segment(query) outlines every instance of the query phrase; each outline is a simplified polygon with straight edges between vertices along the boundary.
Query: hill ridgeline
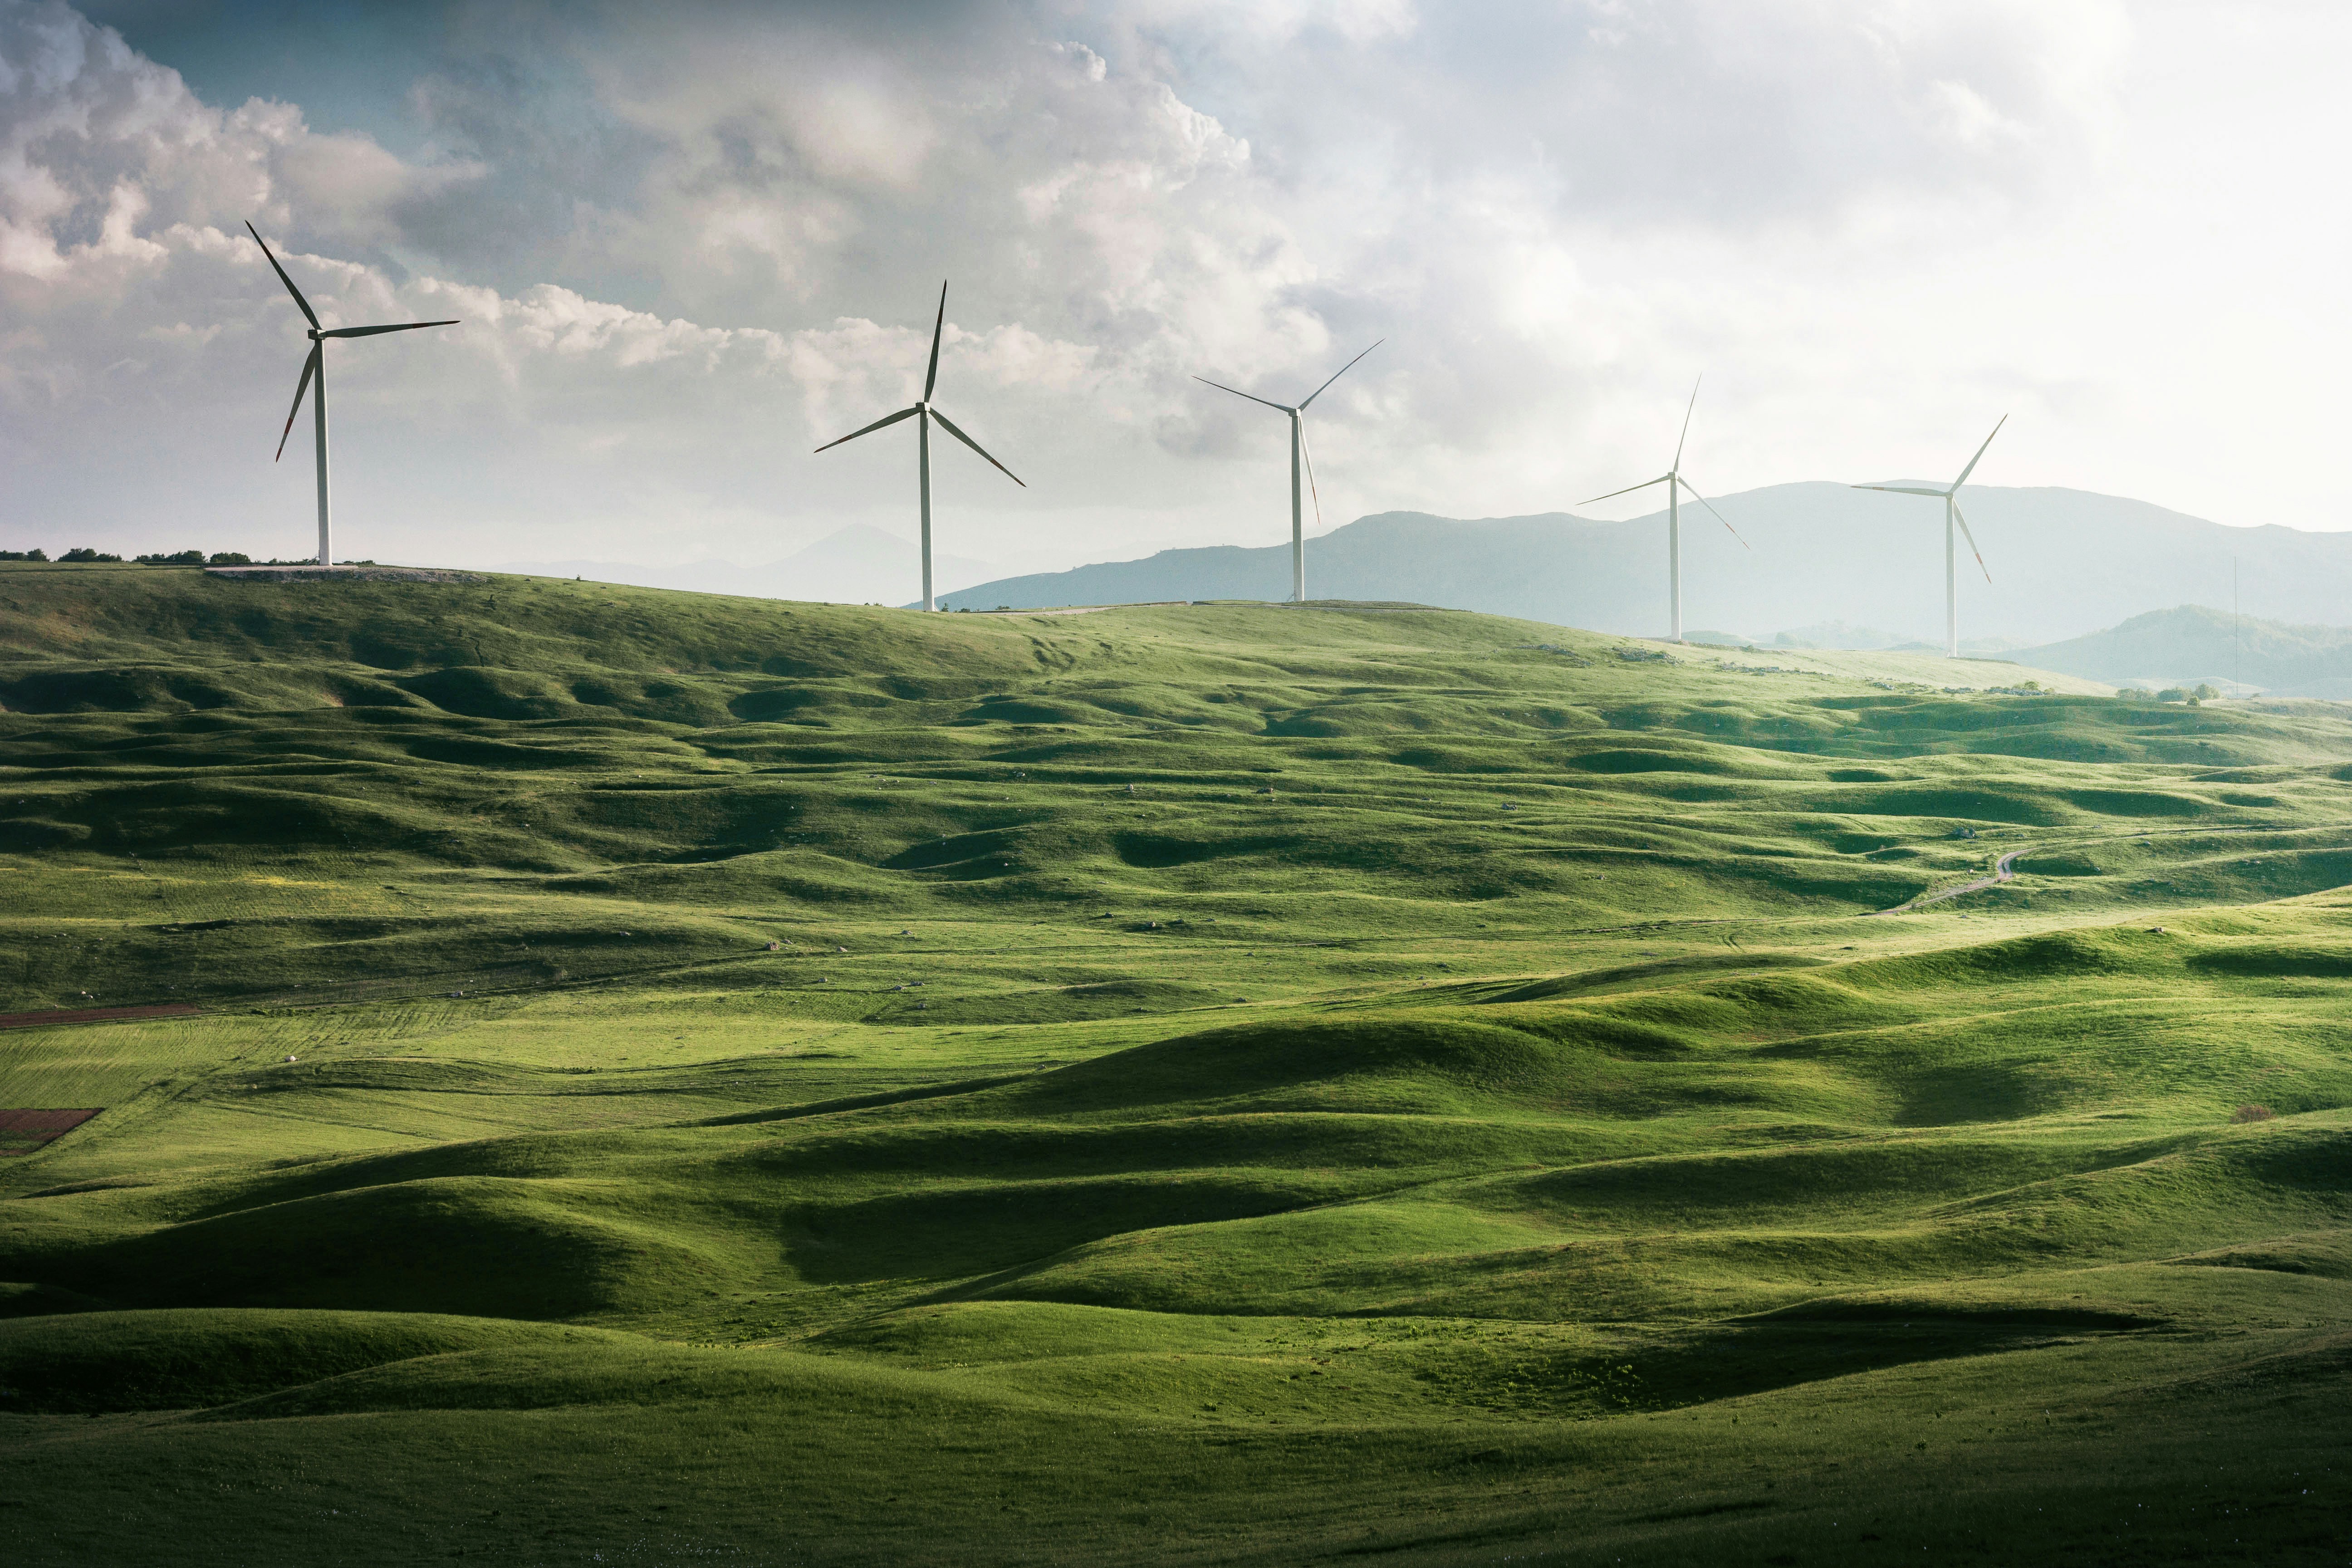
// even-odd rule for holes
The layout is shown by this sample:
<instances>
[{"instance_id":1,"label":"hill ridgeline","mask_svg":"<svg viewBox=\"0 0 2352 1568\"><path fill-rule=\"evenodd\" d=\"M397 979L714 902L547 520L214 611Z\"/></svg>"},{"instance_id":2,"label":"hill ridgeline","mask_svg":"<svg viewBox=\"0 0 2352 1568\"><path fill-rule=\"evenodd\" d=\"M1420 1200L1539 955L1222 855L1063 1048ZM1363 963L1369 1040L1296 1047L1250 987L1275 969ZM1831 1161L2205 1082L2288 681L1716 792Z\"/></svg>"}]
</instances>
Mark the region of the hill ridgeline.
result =
<instances>
[{"instance_id":1,"label":"hill ridgeline","mask_svg":"<svg viewBox=\"0 0 2352 1568\"><path fill-rule=\"evenodd\" d=\"M2352 598L2352 534L2224 526L2132 500L2064 489L1972 487L1969 512L1992 582L1963 559L1959 616L1964 639L1991 639L1990 649L2072 638L2161 606L2212 601L2236 567L2245 610L2292 623L2336 619ZM1807 481L1716 498L1716 504L1749 544L1746 550L1703 509L1686 509L1684 532L1685 624L1763 643L1782 628L1852 623L1885 630L1888 639L1941 643L1944 585L1939 518L1932 502ZM1661 636L1666 628L1666 521L1663 512L1623 521L1595 521L1563 512L1466 521L1402 510L1368 516L1307 542L1307 588L1316 598L1415 602L1633 635ZM1169 550L1143 559L985 582L942 596L951 609L1286 596L1289 574L1286 519L1263 519L1263 545Z\"/></svg>"}]
</instances>

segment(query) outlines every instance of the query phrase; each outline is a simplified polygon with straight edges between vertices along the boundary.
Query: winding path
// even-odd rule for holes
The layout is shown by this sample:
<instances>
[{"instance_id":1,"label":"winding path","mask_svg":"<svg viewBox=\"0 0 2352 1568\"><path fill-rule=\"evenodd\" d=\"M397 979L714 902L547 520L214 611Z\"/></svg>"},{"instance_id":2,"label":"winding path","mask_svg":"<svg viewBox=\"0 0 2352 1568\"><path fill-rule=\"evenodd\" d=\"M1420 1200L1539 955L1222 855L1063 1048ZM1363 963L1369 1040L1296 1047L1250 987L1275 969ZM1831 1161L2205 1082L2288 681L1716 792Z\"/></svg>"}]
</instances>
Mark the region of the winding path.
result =
<instances>
[{"instance_id":1,"label":"winding path","mask_svg":"<svg viewBox=\"0 0 2352 1568\"><path fill-rule=\"evenodd\" d=\"M1999 857L1990 874L1967 882L1922 895L1903 904L1875 913L1884 916L1904 912L1992 887L2013 879L2013 862L2036 847L2029 846L2005 852Z\"/></svg>"}]
</instances>

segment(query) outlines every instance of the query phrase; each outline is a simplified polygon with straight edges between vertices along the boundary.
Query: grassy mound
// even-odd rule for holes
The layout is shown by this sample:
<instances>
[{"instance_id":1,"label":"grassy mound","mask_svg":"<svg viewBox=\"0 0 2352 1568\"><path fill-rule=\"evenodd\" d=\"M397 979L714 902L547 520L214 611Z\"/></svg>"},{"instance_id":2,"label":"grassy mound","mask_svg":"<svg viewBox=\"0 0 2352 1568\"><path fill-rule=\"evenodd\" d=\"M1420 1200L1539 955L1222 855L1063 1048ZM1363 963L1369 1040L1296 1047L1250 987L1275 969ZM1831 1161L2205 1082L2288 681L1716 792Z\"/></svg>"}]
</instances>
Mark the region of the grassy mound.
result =
<instances>
[{"instance_id":1,"label":"grassy mound","mask_svg":"<svg viewBox=\"0 0 2352 1568\"><path fill-rule=\"evenodd\" d=\"M376 1311L365 1312L174 1310L156 1311L95 1311L0 1322L0 1382L10 1388L14 1412L91 1415L119 1411L165 1411L218 1406L373 1367L487 1349L551 1345L607 1338L589 1331L541 1329L503 1321Z\"/></svg>"},{"instance_id":2,"label":"grassy mound","mask_svg":"<svg viewBox=\"0 0 2352 1568\"><path fill-rule=\"evenodd\" d=\"M1960 689L2020 671L1844 654L1776 671L1740 650L1638 649L1562 628L1404 608L1166 605L1074 616L918 616L532 581L272 584L142 568L0 566L0 1108L103 1110L0 1172L0 1544L11 1562L553 1560L1312 1562L2168 1560L2334 1553L2352 1297L2351 816L2344 809L2352 728L2322 706L2274 710Z\"/></svg>"}]
</instances>

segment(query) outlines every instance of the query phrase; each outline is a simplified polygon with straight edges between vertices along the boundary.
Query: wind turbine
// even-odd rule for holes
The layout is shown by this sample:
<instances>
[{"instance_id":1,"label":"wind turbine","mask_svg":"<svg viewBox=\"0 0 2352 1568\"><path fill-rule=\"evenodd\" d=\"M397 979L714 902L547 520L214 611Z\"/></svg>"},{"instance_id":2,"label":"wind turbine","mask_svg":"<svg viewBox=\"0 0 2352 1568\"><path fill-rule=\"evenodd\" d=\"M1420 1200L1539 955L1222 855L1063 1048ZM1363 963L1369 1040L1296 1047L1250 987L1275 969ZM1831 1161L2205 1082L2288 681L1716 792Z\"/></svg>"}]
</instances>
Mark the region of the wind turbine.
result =
<instances>
[{"instance_id":1,"label":"wind turbine","mask_svg":"<svg viewBox=\"0 0 2352 1568\"><path fill-rule=\"evenodd\" d=\"M315 378L318 386L313 399L320 566L331 565L328 419L323 350L327 339L359 337L457 323L457 320L329 329L322 329L318 316L248 220L246 225L309 323L308 336L313 344L304 364L275 461L282 458L284 447L306 392Z\"/></svg>"},{"instance_id":2,"label":"wind turbine","mask_svg":"<svg viewBox=\"0 0 2352 1568\"><path fill-rule=\"evenodd\" d=\"M1699 384L1696 380L1672 466L1664 476L1578 503L1585 506L1664 483L1669 485L1670 640L1683 642L1683 622L1680 570L1679 492L1685 489L1708 509L1746 548L1751 548L1722 515L1678 472Z\"/></svg>"},{"instance_id":3,"label":"wind turbine","mask_svg":"<svg viewBox=\"0 0 2352 1568\"><path fill-rule=\"evenodd\" d=\"M1306 602L1304 563L1301 472L1303 464L1310 493L1314 486L1311 460L1307 446L1303 416L1307 408L1342 374L1383 342L1381 339L1349 362L1297 406L1277 404L1196 375L1193 379L1286 414L1291 425L1291 479L1293 602ZM1320 527L1319 493L1314 493L1314 505Z\"/></svg>"},{"instance_id":4,"label":"wind turbine","mask_svg":"<svg viewBox=\"0 0 2352 1568\"><path fill-rule=\"evenodd\" d=\"M1860 484L1853 488L1940 498L1945 503L1947 586L1948 657L1958 658L1957 602L1954 527L1966 536L1989 584L1991 581L1979 549L1957 503L1957 492L1967 480L2007 417L2003 416L1956 480L1947 489Z\"/></svg>"},{"instance_id":5,"label":"wind turbine","mask_svg":"<svg viewBox=\"0 0 2352 1568\"><path fill-rule=\"evenodd\" d=\"M922 400L814 450L821 452L912 416L919 418L919 462L920 501L920 542L923 610L936 611L932 572L929 424L935 420L950 434L1024 489L1026 485L929 403L937 378L947 285L943 282Z\"/></svg>"}]
</instances>

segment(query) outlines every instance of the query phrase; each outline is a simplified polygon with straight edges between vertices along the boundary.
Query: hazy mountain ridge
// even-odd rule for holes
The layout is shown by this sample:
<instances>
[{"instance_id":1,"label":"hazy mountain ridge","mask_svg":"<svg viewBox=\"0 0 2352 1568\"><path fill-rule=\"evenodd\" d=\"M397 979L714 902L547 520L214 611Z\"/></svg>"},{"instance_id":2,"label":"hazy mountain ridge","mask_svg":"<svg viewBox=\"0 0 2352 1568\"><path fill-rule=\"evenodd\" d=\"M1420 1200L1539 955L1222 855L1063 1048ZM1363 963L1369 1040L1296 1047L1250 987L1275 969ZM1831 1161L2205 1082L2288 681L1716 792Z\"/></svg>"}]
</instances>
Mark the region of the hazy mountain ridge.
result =
<instances>
[{"instance_id":1,"label":"hazy mountain ridge","mask_svg":"<svg viewBox=\"0 0 2352 1568\"><path fill-rule=\"evenodd\" d=\"M2133 616L2117 626L2064 641L2016 651L2011 656L2022 664L2116 684L2244 683L2273 697L2352 699L2352 626L2285 625L2193 604Z\"/></svg>"},{"instance_id":2,"label":"hazy mountain ridge","mask_svg":"<svg viewBox=\"0 0 2352 1568\"><path fill-rule=\"evenodd\" d=\"M1994 582L1989 585L1961 542L1960 626L1963 642L2035 647L2082 636L2161 606L2211 601L2228 591L2235 561L2245 609L2286 623L2325 621L2352 599L2352 534L2224 526L2137 500L2061 488L1970 487L1968 515ZM1945 589L1939 514L1934 501L1815 480L1717 497L1715 503L1749 543L1746 550L1704 508L1685 508L1683 552L1685 624L1770 642L1777 629L1853 624L1940 646ZM1559 512L1471 521L1399 511L1370 515L1307 542L1307 584L1313 597L1415 601L1634 635L1663 636L1667 623L1665 514L1610 522ZM942 597L954 609L1286 595L1289 547L1278 525L1266 528L1267 543L1163 551L1148 558L990 581Z\"/></svg>"}]
</instances>

